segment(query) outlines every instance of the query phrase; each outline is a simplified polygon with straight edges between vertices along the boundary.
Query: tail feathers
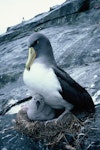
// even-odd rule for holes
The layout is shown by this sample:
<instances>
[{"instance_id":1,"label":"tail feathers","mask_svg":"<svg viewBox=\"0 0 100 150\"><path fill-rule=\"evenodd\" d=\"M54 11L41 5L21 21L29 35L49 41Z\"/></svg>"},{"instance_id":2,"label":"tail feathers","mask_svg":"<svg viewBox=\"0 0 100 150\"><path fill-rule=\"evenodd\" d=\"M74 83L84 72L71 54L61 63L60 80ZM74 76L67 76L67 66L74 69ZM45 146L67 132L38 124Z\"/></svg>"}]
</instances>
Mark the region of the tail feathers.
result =
<instances>
[{"instance_id":1,"label":"tail feathers","mask_svg":"<svg viewBox=\"0 0 100 150\"><path fill-rule=\"evenodd\" d=\"M86 93L84 93L84 101L85 101L85 103L84 104L86 105L84 106L88 110L94 109L95 108L94 103L91 97L87 92ZM86 104L85 103L86 103Z\"/></svg>"},{"instance_id":2,"label":"tail feathers","mask_svg":"<svg viewBox=\"0 0 100 150\"><path fill-rule=\"evenodd\" d=\"M89 95L87 91L83 93L83 98L82 105L83 109L84 109L89 112L93 112L95 110L95 106L93 101L90 95Z\"/></svg>"}]
</instances>

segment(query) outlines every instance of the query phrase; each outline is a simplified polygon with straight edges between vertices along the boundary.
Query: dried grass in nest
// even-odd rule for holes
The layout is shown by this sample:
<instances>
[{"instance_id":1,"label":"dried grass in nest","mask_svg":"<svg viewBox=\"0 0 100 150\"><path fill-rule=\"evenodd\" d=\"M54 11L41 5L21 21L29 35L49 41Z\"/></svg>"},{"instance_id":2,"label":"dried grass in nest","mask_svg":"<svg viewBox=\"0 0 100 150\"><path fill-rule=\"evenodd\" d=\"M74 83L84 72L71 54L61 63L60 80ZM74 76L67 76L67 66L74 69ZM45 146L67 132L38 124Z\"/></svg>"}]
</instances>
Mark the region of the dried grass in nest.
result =
<instances>
[{"instance_id":1,"label":"dried grass in nest","mask_svg":"<svg viewBox=\"0 0 100 150\"><path fill-rule=\"evenodd\" d=\"M56 142L56 143L60 141L63 137L65 137L66 132L67 133L75 136L80 132L81 128L81 123L73 114L69 112L65 114L62 118L51 120L49 122L45 121L30 121L27 116L26 112L22 110L21 109L17 115L16 119L16 123L15 128L19 131L34 139L38 139L40 140L45 139L49 142L48 143Z\"/></svg>"}]
</instances>

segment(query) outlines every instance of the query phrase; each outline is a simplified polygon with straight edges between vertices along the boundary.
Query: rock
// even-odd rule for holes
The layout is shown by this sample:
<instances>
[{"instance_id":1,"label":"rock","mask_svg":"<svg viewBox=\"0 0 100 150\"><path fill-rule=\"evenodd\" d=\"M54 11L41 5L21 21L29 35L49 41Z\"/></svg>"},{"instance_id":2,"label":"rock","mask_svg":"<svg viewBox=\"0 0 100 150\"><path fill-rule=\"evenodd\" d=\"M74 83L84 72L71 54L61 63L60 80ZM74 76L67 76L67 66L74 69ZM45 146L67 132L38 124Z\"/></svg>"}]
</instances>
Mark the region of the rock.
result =
<instances>
[{"instance_id":1,"label":"rock","mask_svg":"<svg viewBox=\"0 0 100 150\"><path fill-rule=\"evenodd\" d=\"M38 141L34 141L22 134L20 134L17 132L16 131L14 128L13 118L14 119L15 119L15 115L7 115L3 116L0 116L0 149L3 150L3 149L8 150L17 150L15 149L21 150L28 149L26 150L35 149L37 150L39 148L41 150L42 150L39 145L39 142Z\"/></svg>"},{"instance_id":2,"label":"rock","mask_svg":"<svg viewBox=\"0 0 100 150\"><path fill-rule=\"evenodd\" d=\"M50 11L51 11L57 8L59 5L55 5L57 6L50 7Z\"/></svg>"},{"instance_id":3,"label":"rock","mask_svg":"<svg viewBox=\"0 0 100 150\"><path fill-rule=\"evenodd\" d=\"M85 127L83 133L84 133L84 137L81 137L80 141L83 143L80 143L80 149L85 150L95 150L93 149L99 150L100 148L100 105L98 105L96 109L95 115L94 118L93 117L91 121L89 120L88 119L85 123ZM82 138L82 142L81 140Z\"/></svg>"},{"instance_id":4,"label":"rock","mask_svg":"<svg viewBox=\"0 0 100 150\"><path fill-rule=\"evenodd\" d=\"M12 41L12 39L15 40L25 36L29 35L32 30L37 31L45 28L50 27L54 25L60 25L65 23L66 22L71 23L73 19L75 19L77 17L77 13L86 11L87 10L94 8L97 9L99 6L100 5L99 0L95 1L85 0L69 0L67 1L61 5L60 5L51 11L42 14L30 20L23 23L22 22L19 24L15 26L11 27L8 28L6 34L0 37L0 42L7 41ZM91 18L92 20L92 17Z\"/></svg>"},{"instance_id":5,"label":"rock","mask_svg":"<svg viewBox=\"0 0 100 150\"><path fill-rule=\"evenodd\" d=\"M88 123L84 125L83 131L79 134L79 139L77 139L80 144L79 150L94 149L98 149L100 146L100 131L99 123L100 105L99 107L100 99L100 54L100 40L99 42L100 34L100 0L68 0L64 3L56 7L52 10L48 12L39 15L29 20L9 28L6 33L0 36L0 112L4 112L5 108L9 107L12 101L15 103L31 95L30 94L26 86L24 85L22 77L23 72L27 57L27 41L29 36L33 31L37 31L42 33L46 35L50 39L53 49L54 55L58 65L65 69L76 81L88 90L94 101L96 105L96 112L94 118L96 120L86 119ZM20 134L14 130L9 130L9 132L5 132L7 127L12 127L12 118L15 119L15 115L6 114L6 115L0 117L0 149L5 148L9 150L13 149L17 149L21 150L26 148L28 150L33 149L37 149L41 150L45 149L50 147L45 146L45 141L33 141L29 138ZM69 145L67 144L66 139L61 139L60 143L52 148L49 149L57 149L76 148L74 142L73 136L66 134ZM13 106L13 111L15 108ZM82 118L82 115L79 116Z\"/></svg>"}]
</instances>

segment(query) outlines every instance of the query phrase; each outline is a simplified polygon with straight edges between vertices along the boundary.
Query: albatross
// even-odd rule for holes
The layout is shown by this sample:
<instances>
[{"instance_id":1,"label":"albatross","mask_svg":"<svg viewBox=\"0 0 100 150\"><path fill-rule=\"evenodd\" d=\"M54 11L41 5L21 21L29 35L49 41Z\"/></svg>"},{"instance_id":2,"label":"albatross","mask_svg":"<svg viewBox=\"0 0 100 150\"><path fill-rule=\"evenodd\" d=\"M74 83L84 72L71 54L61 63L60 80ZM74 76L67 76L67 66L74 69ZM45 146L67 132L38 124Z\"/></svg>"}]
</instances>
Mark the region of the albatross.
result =
<instances>
[{"instance_id":1,"label":"albatross","mask_svg":"<svg viewBox=\"0 0 100 150\"><path fill-rule=\"evenodd\" d=\"M55 113L54 109L49 106L46 104L45 104L43 96L39 94L35 94L32 98L27 104L28 105L24 105L22 109L27 112L27 115L30 120L39 121L44 120L44 121L53 119L55 117Z\"/></svg>"},{"instance_id":2,"label":"albatross","mask_svg":"<svg viewBox=\"0 0 100 150\"><path fill-rule=\"evenodd\" d=\"M88 92L87 93L86 89L79 85L75 80L71 78L69 74L67 74L64 70L57 66L57 64L55 60L52 47L50 42L48 38L44 35L40 33L34 33L29 37L28 44L28 58L23 75L23 79L25 83L31 90L33 96L35 95L33 94L38 94L42 95L44 99L44 103L43 106L47 107L47 106L51 109L49 110L64 109L64 113L69 111L75 107L76 108L81 110L88 111L94 110L94 104L92 99ZM35 114L31 113L30 114L29 118L34 118L35 120L35 116L31 116ZM30 107L30 111L33 111L35 104L34 105ZM39 120L42 120L42 111L41 111ZM47 110L49 109L46 109L46 113L44 110L43 114L48 113ZM45 120L49 120L48 119L46 115L46 119L44 117L44 121Z\"/></svg>"}]
</instances>

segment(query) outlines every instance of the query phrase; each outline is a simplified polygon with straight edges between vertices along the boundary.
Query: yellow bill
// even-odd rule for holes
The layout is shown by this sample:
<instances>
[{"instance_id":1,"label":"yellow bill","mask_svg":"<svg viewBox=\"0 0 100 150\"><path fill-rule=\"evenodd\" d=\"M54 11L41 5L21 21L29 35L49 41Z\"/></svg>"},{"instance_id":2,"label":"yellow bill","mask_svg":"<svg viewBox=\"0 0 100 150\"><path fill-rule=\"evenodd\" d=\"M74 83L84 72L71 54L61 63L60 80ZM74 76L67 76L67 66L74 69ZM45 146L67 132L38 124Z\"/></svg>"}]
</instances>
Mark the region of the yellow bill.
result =
<instances>
[{"instance_id":1,"label":"yellow bill","mask_svg":"<svg viewBox=\"0 0 100 150\"><path fill-rule=\"evenodd\" d=\"M36 52L34 48L32 47L29 48L28 60L27 60L25 68L29 71L33 62L36 57Z\"/></svg>"}]
</instances>

